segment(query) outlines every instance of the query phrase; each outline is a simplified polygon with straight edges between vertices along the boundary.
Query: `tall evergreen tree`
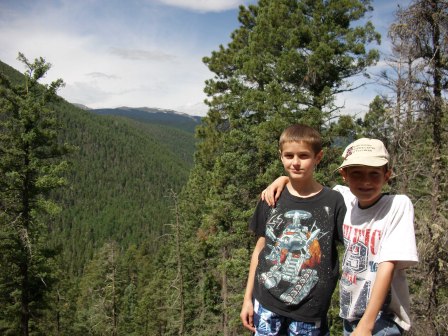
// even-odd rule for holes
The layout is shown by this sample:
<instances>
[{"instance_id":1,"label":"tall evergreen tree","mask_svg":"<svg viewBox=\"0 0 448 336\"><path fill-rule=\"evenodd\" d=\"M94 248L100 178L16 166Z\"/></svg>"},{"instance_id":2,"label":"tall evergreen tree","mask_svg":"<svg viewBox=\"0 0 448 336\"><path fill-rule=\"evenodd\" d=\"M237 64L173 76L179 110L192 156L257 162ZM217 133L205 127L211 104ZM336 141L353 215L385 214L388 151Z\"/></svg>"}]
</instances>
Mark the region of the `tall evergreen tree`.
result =
<instances>
[{"instance_id":1,"label":"tall evergreen tree","mask_svg":"<svg viewBox=\"0 0 448 336\"><path fill-rule=\"evenodd\" d=\"M239 315L252 244L247 232L247 224L262 186L282 172L278 157L277 143L280 132L291 123L300 122L308 124L322 131L337 109L334 103L336 93L351 89L348 79L362 72L379 58L376 50L367 51L366 44L380 39L371 23L355 26L355 22L371 9L368 1L260 0L258 4L240 8L239 18L240 27L232 33L232 40L227 47L222 46L203 60L216 76L206 82L205 92L208 96L209 111L197 133L201 140L196 157L196 164L184 193L184 211L191 238L199 243L194 251L197 265L204 265L205 270L192 274L204 299L197 307L197 316L205 317L202 325L207 335L242 335L238 314Z\"/></svg>"},{"instance_id":2,"label":"tall evergreen tree","mask_svg":"<svg viewBox=\"0 0 448 336\"><path fill-rule=\"evenodd\" d=\"M4 75L0 73L0 247L1 253L0 264L0 333L7 335L28 335L34 331L38 331L38 321L47 304L46 295L55 281L53 260L54 252L46 247L48 216L58 209L55 203L51 201L49 193L65 183L61 175L67 164L61 159L66 149L58 144L58 125L56 119L56 112L48 108L48 104L56 98L56 92L63 83L60 79L46 86L39 84L39 80L45 76L51 65L41 57L30 63L22 53L18 58L26 67L25 82L22 86L13 86Z\"/></svg>"},{"instance_id":3,"label":"tall evergreen tree","mask_svg":"<svg viewBox=\"0 0 448 336\"><path fill-rule=\"evenodd\" d=\"M121 257L118 244L112 240L111 242L105 243L91 261L87 264L82 278L80 282L80 293L77 304L77 334L82 335L107 335L118 336L119 301L124 285L120 279L118 266L120 257Z\"/></svg>"},{"instance_id":4,"label":"tall evergreen tree","mask_svg":"<svg viewBox=\"0 0 448 336\"><path fill-rule=\"evenodd\" d=\"M447 106L445 93L448 87L448 41L446 37L448 33L448 0L415 0L407 7L397 12L397 21L392 25L390 33L395 45L406 46L398 50L409 60L409 74L416 94L406 102L416 110L421 131L412 136L420 140L416 147L421 164L419 172L419 180L424 180L418 191L419 207L415 210L421 224L417 232L421 241L419 273L415 278L420 284L416 308L421 328L416 333L428 332L439 335L446 333L445 309L448 304L446 298L448 255L445 247L448 242L445 232L448 228L448 221L445 214L448 208L447 181L447 146L448 134L446 130L446 116Z\"/></svg>"}]
</instances>

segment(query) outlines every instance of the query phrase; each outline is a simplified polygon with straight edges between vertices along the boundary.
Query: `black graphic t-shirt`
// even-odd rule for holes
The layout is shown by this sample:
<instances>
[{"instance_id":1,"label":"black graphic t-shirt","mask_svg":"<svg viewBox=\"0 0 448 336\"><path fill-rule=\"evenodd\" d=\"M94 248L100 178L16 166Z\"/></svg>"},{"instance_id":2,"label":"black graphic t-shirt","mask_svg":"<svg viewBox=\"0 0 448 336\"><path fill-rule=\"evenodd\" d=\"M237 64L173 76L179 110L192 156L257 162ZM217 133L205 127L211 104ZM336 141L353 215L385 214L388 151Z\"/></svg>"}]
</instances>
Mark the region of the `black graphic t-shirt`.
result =
<instances>
[{"instance_id":1,"label":"black graphic t-shirt","mask_svg":"<svg viewBox=\"0 0 448 336\"><path fill-rule=\"evenodd\" d=\"M286 187L282 193L275 208L270 208L264 201L260 201L250 224L250 229L259 237L265 237L266 245L260 253L255 276L254 291L253 295L264 307L278 314L300 321L311 322L320 320L326 316L330 302L339 274L339 266L336 245L336 241L343 242L342 225L346 210L343 198L340 193L324 187L322 191L313 197L302 198L291 195Z\"/></svg>"}]
</instances>

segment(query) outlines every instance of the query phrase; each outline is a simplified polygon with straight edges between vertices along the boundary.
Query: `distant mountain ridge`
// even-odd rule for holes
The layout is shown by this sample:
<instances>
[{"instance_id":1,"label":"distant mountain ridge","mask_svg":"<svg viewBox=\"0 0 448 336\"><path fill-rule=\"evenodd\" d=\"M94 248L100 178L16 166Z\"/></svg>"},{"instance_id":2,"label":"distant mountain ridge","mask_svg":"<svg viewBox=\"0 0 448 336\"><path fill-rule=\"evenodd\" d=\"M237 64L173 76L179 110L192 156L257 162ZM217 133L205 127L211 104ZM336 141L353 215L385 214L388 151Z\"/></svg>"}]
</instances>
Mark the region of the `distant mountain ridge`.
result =
<instances>
[{"instance_id":1,"label":"distant mountain ridge","mask_svg":"<svg viewBox=\"0 0 448 336\"><path fill-rule=\"evenodd\" d=\"M173 127L190 132L194 132L195 128L201 123L202 117L194 116L184 113L168 109L164 109L145 107L136 108L123 106L124 107L114 108L88 109L88 111L99 115L111 115L129 118L140 122L164 125Z\"/></svg>"}]
</instances>

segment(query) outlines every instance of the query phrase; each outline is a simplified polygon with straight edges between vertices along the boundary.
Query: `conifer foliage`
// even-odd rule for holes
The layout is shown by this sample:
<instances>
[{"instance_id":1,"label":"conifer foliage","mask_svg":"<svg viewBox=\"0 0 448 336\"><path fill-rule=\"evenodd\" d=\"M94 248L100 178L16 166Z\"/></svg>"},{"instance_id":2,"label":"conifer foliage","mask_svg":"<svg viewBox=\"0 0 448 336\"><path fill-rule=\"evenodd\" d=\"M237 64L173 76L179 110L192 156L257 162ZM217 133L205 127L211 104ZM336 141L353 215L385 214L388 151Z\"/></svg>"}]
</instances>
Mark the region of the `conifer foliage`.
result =
<instances>
[{"instance_id":1,"label":"conifer foliage","mask_svg":"<svg viewBox=\"0 0 448 336\"><path fill-rule=\"evenodd\" d=\"M393 154L396 158L397 188L401 191L411 195L416 205L417 240L419 244L420 261L417 271L412 274L412 282L418 289L414 298L415 327L412 332L416 335L427 333L437 335L446 334L448 329L446 314L448 305L447 288L448 253L446 248L448 241L446 233L448 229L447 157L447 103L446 99L448 68L448 0L415 0L406 8L401 8L396 14L396 20L389 31L393 44L395 69L401 69L397 73L395 84L396 100L389 115L394 125L391 133Z\"/></svg>"},{"instance_id":2,"label":"conifer foliage","mask_svg":"<svg viewBox=\"0 0 448 336\"><path fill-rule=\"evenodd\" d=\"M195 321L206 335L243 335L238 317L250 259L252 240L248 234L248 222L262 188L282 172L278 158L278 137L283 129L293 123L306 123L325 133L328 121L335 116L335 93L350 89L348 77L365 72L365 67L377 61L378 53L374 49L367 51L366 44L380 40L370 22L354 27L353 23L361 18L371 9L368 1L332 1L260 0L258 4L240 8L239 18L240 27L233 32L231 41L227 47L222 46L203 60L216 76L206 82L209 111L197 133L201 141L196 156L196 164L184 193L184 216L189 233L184 235L197 243L191 252L200 271L186 274L191 277L190 282L200 285L190 289L196 293L195 298L203 297L185 306L197 308L191 315L201 317ZM190 324L186 330L196 327Z\"/></svg>"},{"instance_id":3,"label":"conifer foliage","mask_svg":"<svg viewBox=\"0 0 448 336\"><path fill-rule=\"evenodd\" d=\"M44 86L38 82L51 67L42 57L31 62L22 54L17 58L26 66L25 81L21 86L13 86L5 76L0 74L0 195L0 270L0 333L6 335L28 335L39 327L36 322L47 304L46 295L50 290L54 279L53 258L54 252L46 247L46 225L43 215L54 213L58 207L49 199L49 192L65 183L61 175L67 163L61 158L66 149L58 144L57 122L55 112L48 108L47 104L56 98L56 93L63 83L61 79Z\"/></svg>"},{"instance_id":4,"label":"conifer foliage","mask_svg":"<svg viewBox=\"0 0 448 336\"><path fill-rule=\"evenodd\" d=\"M448 0L413 0L408 8L399 10L390 31L393 51L387 70L379 76L391 94L375 97L363 119L339 115L334 96L339 92L354 89L349 78L363 73L378 60L378 52L370 46L380 40L372 24L363 18L371 9L369 0L260 0L255 4L239 9L239 26L232 34L232 41L202 59L214 75L205 85L209 110L196 132L198 142L193 141L191 133L163 125L149 124L114 116L100 116L78 109L64 100L51 105L62 80L43 86L39 82L51 66L41 58L30 63L22 54L18 56L27 69L24 79L0 62L0 80L0 335L21 335L232 336L249 335L242 327L239 317L254 240L248 231L248 225L262 189L283 172L278 155L278 137L283 129L293 123L304 123L319 129L326 143L324 159L316 170L316 177L322 184L331 186L338 178L335 173L342 150L348 142L363 136L381 138L390 150L394 175L388 190L409 195L414 203L420 264L409 271L413 320L410 335L445 335L447 330L446 311L448 306L447 217L447 60ZM342 334L336 292L329 314L331 334ZM65 171L65 141L80 148L70 156L72 170ZM59 209L49 196L57 198L64 208L57 217L51 217ZM62 175L70 182L70 188L57 188L65 184ZM60 133L57 122L66 126ZM193 146L197 145L192 168Z\"/></svg>"}]
</instances>

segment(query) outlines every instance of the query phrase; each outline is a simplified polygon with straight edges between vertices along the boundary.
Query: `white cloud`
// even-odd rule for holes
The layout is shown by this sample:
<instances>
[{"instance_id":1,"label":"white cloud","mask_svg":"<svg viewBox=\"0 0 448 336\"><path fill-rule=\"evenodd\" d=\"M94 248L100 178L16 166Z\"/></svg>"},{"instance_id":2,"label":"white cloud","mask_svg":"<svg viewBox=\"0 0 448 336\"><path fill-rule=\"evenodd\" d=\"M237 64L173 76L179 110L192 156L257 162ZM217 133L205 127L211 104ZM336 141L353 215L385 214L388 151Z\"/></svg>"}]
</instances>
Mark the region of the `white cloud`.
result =
<instances>
[{"instance_id":1,"label":"white cloud","mask_svg":"<svg viewBox=\"0 0 448 336\"><path fill-rule=\"evenodd\" d=\"M208 106L203 103L204 102L198 102L200 103L185 104L187 105L180 106L176 106L173 110L184 113L197 116L205 116L208 110Z\"/></svg>"},{"instance_id":2,"label":"white cloud","mask_svg":"<svg viewBox=\"0 0 448 336\"><path fill-rule=\"evenodd\" d=\"M157 0L161 3L168 5L201 12L217 12L236 8L240 5L248 1L238 0Z\"/></svg>"},{"instance_id":3,"label":"white cloud","mask_svg":"<svg viewBox=\"0 0 448 336\"><path fill-rule=\"evenodd\" d=\"M134 60L153 61L169 61L173 60L177 57L159 50L149 50L129 49L113 47L110 50L112 54L119 56L125 59Z\"/></svg>"},{"instance_id":4,"label":"white cloud","mask_svg":"<svg viewBox=\"0 0 448 336\"><path fill-rule=\"evenodd\" d=\"M16 60L19 50L30 60L42 56L53 65L43 82L47 83L61 77L66 84L58 93L70 102L82 104L92 108L127 106L136 107L146 106L196 112L196 108L190 109L191 106L201 105L205 97L203 90L205 80L211 76L207 68L201 61L203 51L198 50L198 39L194 36L178 34L172 38L158 34L160 27L146 27L144 31L136 31L127 25L116 25L117 18L99 17L92 28L81 22L76 27L74 21L79 20L78 13L74 18L71 13L77 9L55 6L43 8L39 16L33 9L19 14L11 10L0 14L5 19L0 21L0 59L20 71L24 70L23 66ZM144 22L151 21L149 17L144 17Z\"/></svg>"},{"instance_id":5,"label":"white cloud","mask_svg":"<svg viewBox=\"0 0 448 336\"><path fill-rule=\"evenodd\" d=\"M67 83L59 93L69 101L83 104L93 108L125 106L138 107L145 106L172 109L189 113L205 113L204 81L214 76L200 60L225 40L232 30L236 28L237 21L227 19L237 15L236 11L219 14L222 25L215 23L218 14L202 15L193 12L218 12L236 8L241 4L252 3L256 0L157 0L161 4L188 9L188 11L179 11L163 6L155 6L155 0L120 2L109 2L105 0L86 1L58 0L19 1L19 7L0 2L0 59L23 72L23 66L15 59L19 51L31 60L42 55L53 66L44 82L61 78ZM345 98L347 108L354 113L366 109L374 94L369 96L361 89ZM374 4L379 6L377 15L386 23L386 13L390 14L391 8L381 7L383 1L375 0ZM381 69L384 63L380 63L372 71ZM370 86L367 91L373 92L374 88Z\"/></svg>"},{"instance_id":6,"label":"white cloud","mask_svg":"<svg viewBox=\"0 0 448 336\"><path fill-rule=\"evenodd\" d=\"M92 73L87 73L86 76L93 78L97 78L114 79L118 79L118 77L113 75L109 75L104 73L98 72L90 72Z\"/></svg>"}]
</instances>

